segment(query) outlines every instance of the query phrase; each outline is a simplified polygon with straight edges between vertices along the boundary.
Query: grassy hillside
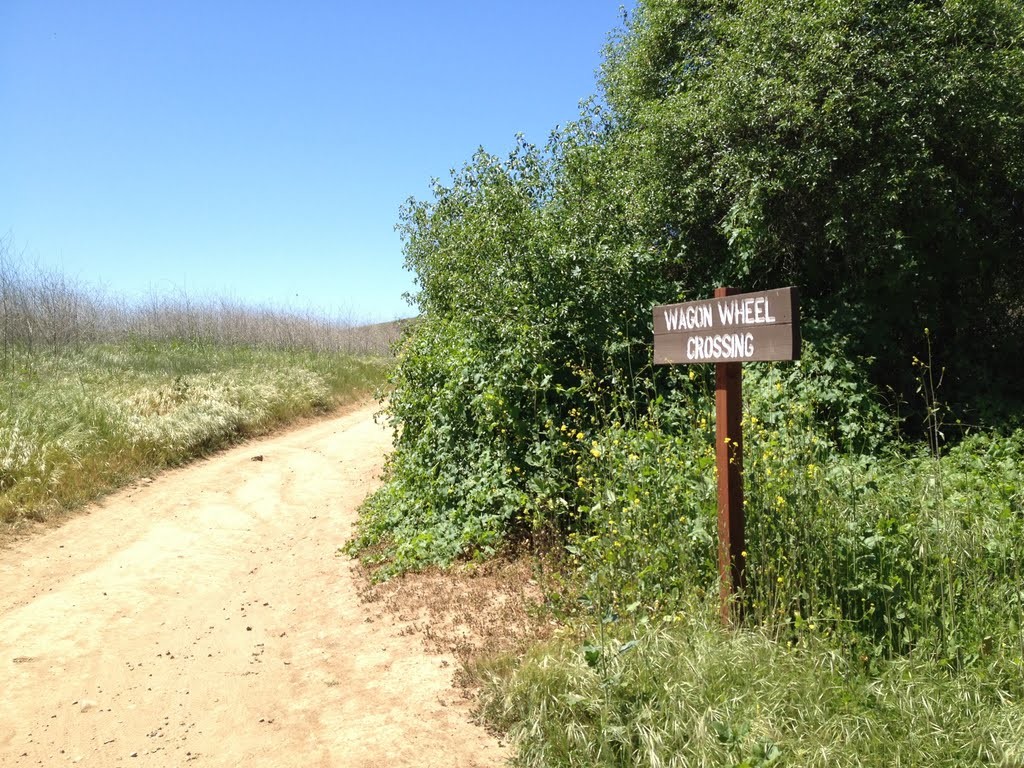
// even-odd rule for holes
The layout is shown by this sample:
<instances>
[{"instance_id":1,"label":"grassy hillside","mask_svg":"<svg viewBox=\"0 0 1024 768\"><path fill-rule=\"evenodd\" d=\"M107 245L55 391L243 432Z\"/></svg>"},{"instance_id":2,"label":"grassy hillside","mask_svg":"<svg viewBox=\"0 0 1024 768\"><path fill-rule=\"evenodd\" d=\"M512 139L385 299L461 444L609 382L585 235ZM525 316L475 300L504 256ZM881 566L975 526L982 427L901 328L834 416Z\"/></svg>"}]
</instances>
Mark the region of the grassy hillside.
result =
<instances>
[{"instance_id":1,"label":"grassy hillside","mask_svg":"<svg viewBox=\"0 0 1024 768\"><path fill-rule=\"evenodd\" d=\"M160 468L175 465L300 417L325 411L371 393L381 383L390 364L390 347L402 331L403 322L362 326L273 309L250 308L227 302L157 298L143 306L131 306L96 295L58 275L26 268L0 255L0 522L10 527L25 519L42 520Z\"/></svg>"}]
</instances>

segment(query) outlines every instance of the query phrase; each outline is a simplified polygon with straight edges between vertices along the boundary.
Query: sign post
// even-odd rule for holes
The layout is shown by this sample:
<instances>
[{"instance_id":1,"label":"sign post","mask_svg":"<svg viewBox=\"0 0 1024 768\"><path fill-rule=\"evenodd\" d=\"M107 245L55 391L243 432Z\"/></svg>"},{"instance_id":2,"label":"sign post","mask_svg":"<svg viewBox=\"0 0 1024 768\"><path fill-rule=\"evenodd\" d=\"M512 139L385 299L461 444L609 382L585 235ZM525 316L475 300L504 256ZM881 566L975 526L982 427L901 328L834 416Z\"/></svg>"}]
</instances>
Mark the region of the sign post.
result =
<instances>
[{"instance_id":1,"label":"sign post","mask_svg":"<svg viewBox=\"0 0 1024 768\"><path fill-rule=\"evenodd\" d=\"M730 623L730 596L742 592L745 586L745 521L743 503L742 385L742 363L736 362L716 363L716 462L717 476L720 595L721 620L724 626ZM715 298L730 296L735 290L725 287L715 289Z\"/></svg>"},{"instance_id":2,"label":"sign post","mask_svg":"<svg viewBox=\"0 0 1024 768\"><path fill-rule=\"evenodd\" d=\"M716 467L717 471L720 596L721 619L724 626L732 624L731 607L734 595L741 594L745 586L745 525L743 504L742 387L742 362L800 359L799 299L796 287L741 294L731 287L716 288L714 299L654 307L654 363L659 364L716 363Z\"/></svg>"}]
</instances>

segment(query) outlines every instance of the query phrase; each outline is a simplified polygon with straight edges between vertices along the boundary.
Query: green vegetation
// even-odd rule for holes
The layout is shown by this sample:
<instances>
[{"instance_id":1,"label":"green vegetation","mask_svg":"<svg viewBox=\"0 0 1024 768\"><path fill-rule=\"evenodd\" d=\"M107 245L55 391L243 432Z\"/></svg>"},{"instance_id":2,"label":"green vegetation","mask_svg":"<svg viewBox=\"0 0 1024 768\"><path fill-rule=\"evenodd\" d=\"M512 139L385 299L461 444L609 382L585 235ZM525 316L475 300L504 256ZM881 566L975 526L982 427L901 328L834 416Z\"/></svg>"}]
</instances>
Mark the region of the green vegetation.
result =
<instances>
[{"instance_id":1,"label":"green vegetation","mask_svg":"<svg viewBox=\"0 0 1024 768\"><path fill-rule=\"evenodd\" d=\"M1024 336L1016 258L1024 233L1024 176L1018 163L1024 155L1024 15L1019 4L984 0L936 5L836 0L830 3L691 2L642 2L630 26L611 50L604 71L606 107L590 106L578 122L553 135L545 152L522 141L505 161L480 151L446 186L436 182L433 200L408 203L402 219L408 266L417 273L422 323L394 376L390 410L401 431L388 488L369 505L360 544L388 543L397 568L492 551L505 535L537 526L572 527L578 462L544 438L553 423L590 434L643 416L657 399L678 395L680 373L651 367L651 305L709 294L714 284L733 283L748 289L798 283L805 303L804 337L828 350L832 366L861 404L879 390L914 417L896 426L918 436L929 406L917 397L912 358L927 358L926 328L945 369L944 392L972 420L984 410L1021 416L1020 389L1004 361ZM826 426L844 405L837 385L812 415ZM940 111L946 122L918 130L916 120ZM730 91L741 86L774 97L768 101ZM559 497L565 504L553 512L546 504ZM915 141L912 153L895 135ZM849 439L843 449L866 449Z\"/></svg>"},{"instance_id":2,"label":"green vegetation","mask_svg":"<svg viewBox=\"0 0 1024 768\"><path fill-rule=\"evenodd\" d=\"M1020 698L1010 699L997 687L974 677L951 677L943 670L916 659L899 659L870 674L826 644L806 643L793 648L755 631L727 632L714 625L715 619L699 609L675 622L641 627L634 639L575 642L566 639L534 649L503 681L484 692L484 715L511 731L520 749L516 764L526 766L655 766L686 768L763 768L769 766L888 768L895 765L958 768L966 766L1018 766L1024 758L1024 710Z\"/></svg>"},{"instance_id":3,"label":"green vegetation","mask_svg":"<svg viewBox=\"0 0 1024 768\"><path fill-rule=\"evenodd\" d=\"M877 358L876 379L906 395L914 390L907 366L912 355L924 358L921 328L930 327L950 368L947 395L980 411L995 408L1005 396L1021 407L1021 387L999 362L1018 348L1024 325L1020 302L1024 277L1018 268L1024 223L1021 206L1024 170L1024 12L1018 0L792 0L646 0L612 49L604 70L605 95L610 106L615 157L621 165L617 192L637 244L652 244L684 293L704 297L717 285L735 284L746 289L799 285L811 316L827 319L852 338L854 351Z\"/></svg>"},{"instance_id":4,"label":"green vegetation","mask_svg":"<svg viewBox=\"0 0 1024 768\"><path fill-rule=\"evenodd\" d=\"M608 49L601 96L542 150L523 141L504 160L481 151L428 201L410 201L401 216L408 265L417 275L422 320L403 348L388 405L398 434L386 484L366 505L354 547L386 573L491 554L524 539L561 563L547 594L571 631L496 677L486 698L489 715L517 734L524 765L1020 765L1022 680L1024 676L1024 409L1015 358L1024 347L1023 274L1017 266L1024 230L1024 8L1016 0L892 1L643 0ZM713 286L730 284L749 290L797 284L803 297L805 353L800 363L745 366L745 413L749 588L744 626L731 635L706 626L707 604L716 596L712 371L651 365L651 306L710 295Z\"/></svg>"},{"instance_id":5,"label":"green vegetation","mask_svg":"<svg viewBox=\"0 0 1024 768\"><path fill-rule=\"evenodd\" d=\"M866 663L906 654L937 660L957 669L974 664L1005 665L1008 686L1024 669L1024 430L1005 437L974 434L939 457L912 446L889 444L869 453L845 452L814 418L815 392L828 392L822 369L833 361L810 350L798 368L752 367L744 428L749 620L781 637L823 636ZM657 619L716 589L717 549L712 418L706 397L661 405L637 424L610 426L580 451L577 501L587 520L567 536L579 599L593 615L625 620ZM796 379L818 378L802 397ZM571 431L561 439L574 443Z\"/></svg>"},{"instance_id":6,"label":"green vegetation","mask_svg":"<svg viewBox=\"0 0 1024 768\"><path fill-rule=\"evenodd\" d=\"M389 364L386 342L378 343L374 355L367 355L367 334L358 330L347 338L362 354L356 356L337 347L346 330L323 322L304 324L299 317L234 307L230 313L207 305L185 306L165 301L136 311L104 302L57 276L22 269L0 251L0 299L3 340L0 361L0 522L11 524L24 519L43 520L52 513L71 508L155 470L176 465L305 415L319 413L368 393L381 383Z\"/></svg>"},{"instance_id":7,"label":"green vegetation","mask_svg":"<svg viewBox=\"0 0 1024 768\"><path fill-rule=\"evenodd\" d=\"M83 350L61 354L12 355L0 378L3 405L0 412L0 520L7 523L23 518L42 519L50 512L75 506L147 473L187 461L296 418L321 412L371 391L381 380L387 364L384 359L358 358L346 355L246 347L129 341L119 344L90 345Z\"/></svg>"}]
</instances>

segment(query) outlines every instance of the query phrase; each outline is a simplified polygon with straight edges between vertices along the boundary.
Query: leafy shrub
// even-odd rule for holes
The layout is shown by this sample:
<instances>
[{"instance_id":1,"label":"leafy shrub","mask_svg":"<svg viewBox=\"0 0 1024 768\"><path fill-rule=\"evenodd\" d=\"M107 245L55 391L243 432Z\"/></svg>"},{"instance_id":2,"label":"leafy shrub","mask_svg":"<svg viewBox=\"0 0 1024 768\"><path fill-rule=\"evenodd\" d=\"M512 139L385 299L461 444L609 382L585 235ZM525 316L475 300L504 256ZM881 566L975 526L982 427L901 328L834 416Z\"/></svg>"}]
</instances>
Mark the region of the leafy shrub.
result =
<instances>
[{"instance_id":1,"label":"leafy shrub","mask_svg":"<svg viewBox=\"0 0 1024 768\"><path fill-rule=\"evenodd\" d=\"M416 298L423 316L403 350L389 390L387 411L399 431L386 487L366 505L355 548L382 545L397 568L449 560L457 555L489 552L507 533L538 526L565 527L563 512L574 509L574 458L546 438L561 425L589 433L607 421L609 410L646 401L651 383L638 370L649 366L650 304L657 278L656 259L598 238L561 196L568 193L551 176L551 155L523 142L505 161L481 152L447 186L435 185L433 203L410 203L402 213L408 264L417 274L421 290ZM558 144L558 152L582 164L592 155L587 147L572 147L568 139Z\"/></svg>"},{"instance_id":2,"label":"leafy shrub","mask_svg":"<svg viewBox=\"0 0 1024 768\"><path fill-rule=\"evenodd\" d=\"M576 468L578 495L585 522L574 535L571 547L579 555L586 553L584 571L614 574L609 581L627 603L640 599L650 604L646 611L665 602L662 591L689 599L694 589L712 590L717 573L717 537L714 441L715 411L709 371L691 367L640 419L612 425L590 438ZM744 386L747 474L762 478L757 469L768 459L775 472L774 492L784 483L786 495L799 494L788 468L795 460L811 466L856 446L877 448L893 421L885 415L866 380L865 368L843 353L842 344L830 338L828 353L820 352L817 343L807 341L802 361L747 367ZM641 579L645 584L629 585L631 578Z\"/></svg>"}]
</instances>

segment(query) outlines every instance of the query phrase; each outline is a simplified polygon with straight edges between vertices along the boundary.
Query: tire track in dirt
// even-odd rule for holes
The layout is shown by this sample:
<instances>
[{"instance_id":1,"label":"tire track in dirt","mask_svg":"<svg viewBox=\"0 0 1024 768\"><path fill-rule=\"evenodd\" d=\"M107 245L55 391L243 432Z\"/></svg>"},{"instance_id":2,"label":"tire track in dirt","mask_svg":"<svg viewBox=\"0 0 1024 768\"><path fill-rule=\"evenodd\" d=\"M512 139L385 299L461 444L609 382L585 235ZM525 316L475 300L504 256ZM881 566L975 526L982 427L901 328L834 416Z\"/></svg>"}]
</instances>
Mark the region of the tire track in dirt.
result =
<instances>
[{"instance_id":1,"label":"tire track in dirt","mask_svg":"<svg viewBox=\"0 0 1024 768\"><path fill-rule=\"evenodd\" d=\"M376 485L391 435L374 423L372 406L241 447L120 492L63 525L0 549L0 765L169 766L496 766L504 763L505 748L469 720L468 704L451 686L451 657L425 655L420 639L360 600L352 564L336 550L350 536L358 504Z\"/></svg>"}]
</instances>

